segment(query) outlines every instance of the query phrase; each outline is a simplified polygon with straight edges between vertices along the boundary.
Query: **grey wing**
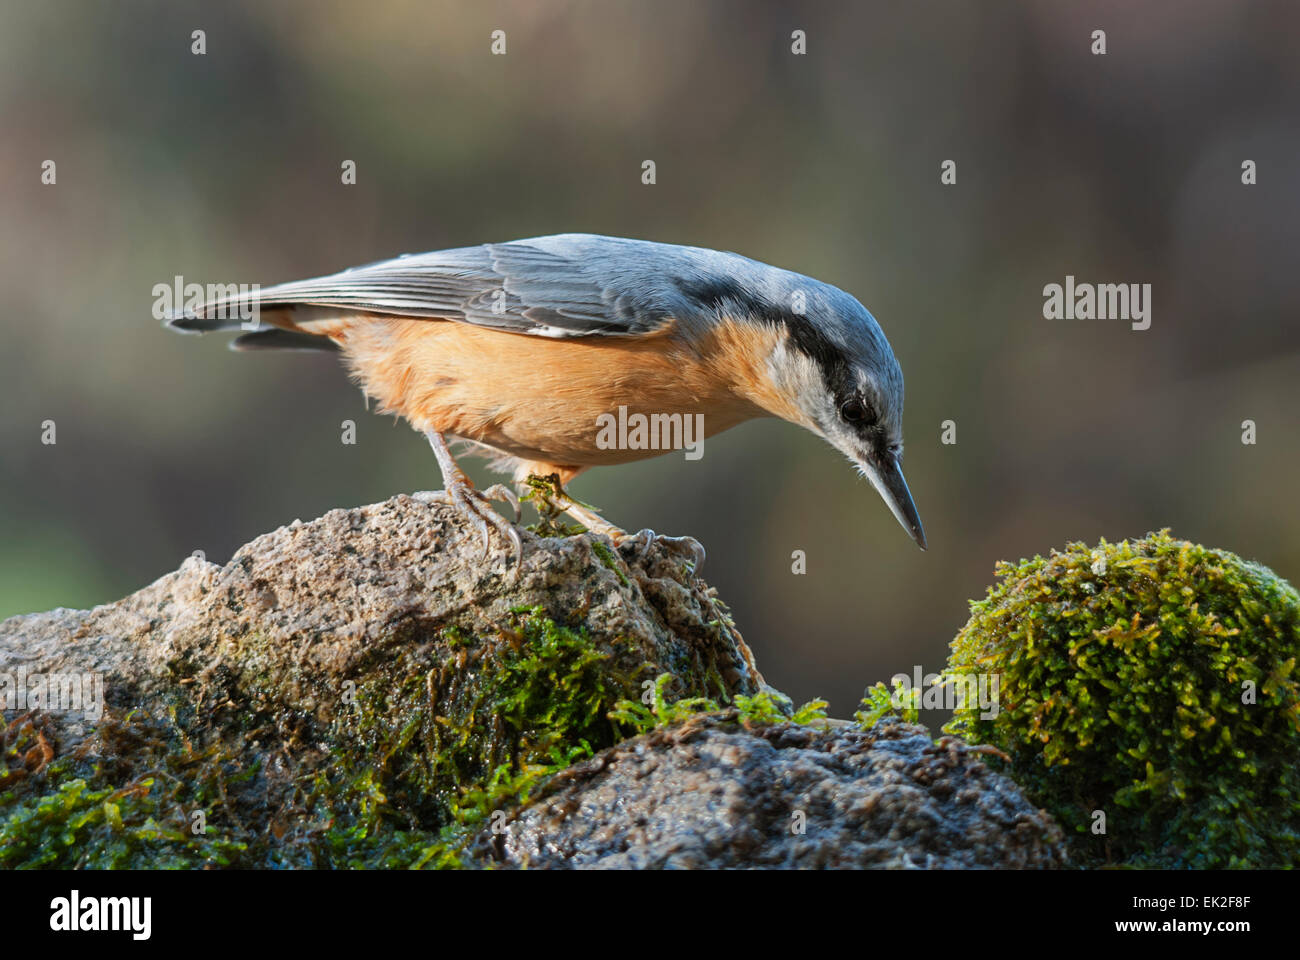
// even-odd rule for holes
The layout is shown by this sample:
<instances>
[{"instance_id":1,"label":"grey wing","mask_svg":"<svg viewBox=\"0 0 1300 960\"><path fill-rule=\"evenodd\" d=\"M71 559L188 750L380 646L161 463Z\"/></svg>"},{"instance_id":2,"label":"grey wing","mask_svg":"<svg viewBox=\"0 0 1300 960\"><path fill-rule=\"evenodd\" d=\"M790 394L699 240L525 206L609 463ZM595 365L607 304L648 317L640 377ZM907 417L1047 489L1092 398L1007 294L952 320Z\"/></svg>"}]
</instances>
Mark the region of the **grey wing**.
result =
<instances>
[{"instance_id":1,"label":"grey wing","mask_svg":"<svg viewBox=\"0 0 1300 960\"><path fill-rule=\"evenodd\" d=\"M637 242L582 235L567 235L410 255L355 268L327 276L282 284L259 290L250 298L261 311L302 305L350 313L360 312L451 320L523 334L560 338L597 335L638 336L660 330L673 314L672 288L637 274ZM200 331L233 327L240 323L218 319L233 299L213 299L171 320L169 325L183 330Z\"/></svg>"}]
</instances>

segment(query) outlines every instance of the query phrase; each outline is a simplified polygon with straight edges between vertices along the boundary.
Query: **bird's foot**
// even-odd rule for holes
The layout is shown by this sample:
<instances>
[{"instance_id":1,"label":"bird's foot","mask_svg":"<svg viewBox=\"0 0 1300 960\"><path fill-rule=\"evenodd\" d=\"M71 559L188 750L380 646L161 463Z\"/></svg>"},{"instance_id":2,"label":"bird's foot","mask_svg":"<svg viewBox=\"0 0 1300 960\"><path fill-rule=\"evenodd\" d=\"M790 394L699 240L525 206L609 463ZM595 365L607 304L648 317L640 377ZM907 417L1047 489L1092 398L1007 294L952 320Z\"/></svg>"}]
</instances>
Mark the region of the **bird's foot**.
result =
<instances>
[{"instance_id":1,"label":"bird's foot","mask_svg":"<svg viewBox=\"0 0 1300 960\"><path fill-rule=\"evenodd\" d=\"M520 505L517 496L503 484L495 484L480 491L471 484L467 479L448 483L448 491L452 500L464 514L477 522L482 536L485 559L490 553L490 535L489 526L495 527L499 534L509 541L517 569L522 560L522 541L516 525L520 516ZM508 521L489 505L493 500L508 503L514 511L515 523Z\"/></svg>"},{"instance_id":2,"label":"bird's foot","mask_svg":"<svg viewBox=\"0 0 1300 960\"><path fill-rule=\"evenodd\" d=\"M553 524L559 513L563 513L577 521L589 532L608 536L620 550L630 549L632 558L641 558L655 542L689 554L693 574L697 575L705 559L704 547L692 537L667 537L658 535L652 530L644 529L633 535L603 518L592 505L577 500L565 491L556 475L547 477L531 476L526 480L530 492L524 498L534 501L544 519Z\"/></svg>"},{"instance_id":3,"label":"bird's foot","mask_svg":"<svg viewBox=\"0 0 1300 960\"><path fill-rule=\"evenodd\" d=\"M622 550L629 550L634 558L642 558L654 543L663 544L671 550L689 554L692 565L692 574L697 576L706 558L705 548L697 540L689 536L679 537L662 536L647 528L635 534L622 533L621 538L615 537L615 543Z\"/></svg>"},{"instance_id":4,"label":"bird's foot","mask_svg":"<svg viewBox=\"0 0 1300 960\"><path fill-rule=\"evenodd\" d=\"M509 544L517 569L522 560L522 540L516 527L521 511L519 500L512 490L502 484L495 484L482 490L477 489L468 478L464 476L447 480L446 490L420 496L420 499L444 498L477 527L482 537L485 558L491 553L491 527L495 529ZM514 512L515 524L509 521L494 510L490 504L494 501L508 503Z\"/></svg>"},{"instance_id":5,"label":"bird's foot","mask_svg":"<svg viewBox=\"0 0 1300 960\"><path fill-rule=\"evenodd\" d=\"M523 491L521 500L532 504L538 513L538 523L528 528L544 537L564 537L577 534L590 527L584 523L580 526L566 524L562 519L570 506L588 506L572 499L564 490L556 473L546 476L531 474L519 482Z\"/></svg>"},{"instance_id":6,"label":"bird's foot","mask_svg":"<svg viewBox=\"0 0 1300 960\"><path fill-rule=\"evenodd\" d=\"M565 514L577 521L586 531L608 536L617 543L629 536L626 531L601 517L596 508L576 499L564 489L557 474L546 476L530 475L525 481L528 491L524 498L535 505L544 524L554 528L560 527L557 521L561 514Z\"/></svg>"},{"instance_id":7,"label":"bird's foot","mask_svg":"<svg viewBox=\"0 0 1300 960\"><path fill-rule=\"evenodd\" d=\"M485 558L490 554L490 527L495 527L499 534L510 543L515 561L516 575L522 562L522 541L516 525L520 519L521 509L519 500L513 491L503 484L496 484L479 491L456 463L449 450L443 434L429 429L425 433L437 459L443 476L446 495L454 506L481 530ZM508 502L514 512L514 524L508 521L489 506L492 501Z\"/></svg>"}]
</instances>

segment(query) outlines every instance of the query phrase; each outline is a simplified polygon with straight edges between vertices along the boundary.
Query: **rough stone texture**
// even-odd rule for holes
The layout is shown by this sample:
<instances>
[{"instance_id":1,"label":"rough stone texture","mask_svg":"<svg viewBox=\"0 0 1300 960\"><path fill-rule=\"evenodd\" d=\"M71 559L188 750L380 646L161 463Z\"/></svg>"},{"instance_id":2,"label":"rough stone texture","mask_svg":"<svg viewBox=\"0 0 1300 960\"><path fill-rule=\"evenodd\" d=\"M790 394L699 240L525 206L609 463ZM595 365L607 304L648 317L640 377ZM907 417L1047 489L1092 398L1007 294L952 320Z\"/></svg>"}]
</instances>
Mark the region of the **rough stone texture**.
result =
<instances>
[{"instance_id":1,"label":"rough stone texture","mask_svg":"<svg viewBox=\"0 0 1300 960\"><path fill-rule=\"evenodd\" d=\"M546 539L525 533L522 568L506 567L499 539L485 560L479 532L439 497L419 495L346 510L280 528L249 543L222 567L190 557L175 571L119 602L86 611L55 610L0 622L0 672L101 673L113 717L135 710L157 722L156 734L212 760L226 778L245 770L257 774L223 797L212 828L270 840L264 863L304 865L274 853L333 821L301 793L317 772L379 755L388 802L420 828L437 831L443 824L423 807L414 770L429 769L431 747L416 737L396 756L359 725L342 692L350 682L386 701L388 731L403 731L419 716L422 737L476 699L486 652L516 644L511 611L540 606L556 623L583 627L615 675L649 678L666 671L682 681L677 696L751 695L767 689L742 639L706 585L691 574L683 548L659 542L642 553L589 535ZM506 835L480 837L468 862L547 867L824 867L1055 866L1063 861L1057 828L958 740L935 747L920 727L877 727L869 734L843 722L742 729L731 709L626 741L560 773L514 818ZM39 751L15 758L25 769L10 776L36 778L53 756L77 753L124 759L125 734L106 737L74 713L39 716ZM808 817L804 836L789 830L796 809ZM148 751L119 767L154 763ZM457 791L435 776L433 794ZM476 640L454 639L450 627Z\"/></svg>"},{"instance_id":2,"label":"rough stone texture","mask_svg":"<svg viewBox=\"0 0 1300 960\"><path fill-rule=\"evenodd\" d=\"M437 495L397 496L382 503L330 512L306 524L298 521L252 540L223 567L188 557L178 569L123 600L87 611L59 609L0 622L0 672L103 672L110 706L157 708L182 682L257 695L261 707L284 708L321 731L337 711L342 682L363 680L371 666L401 646L408 648L439 630L455 626L472 633L495 629L517 608L540 605L559 623L584 625L598 643L618 637L635 640L634 654L676 675L716 663L727 694L753 694L764 687L747 646L716 607L710 589L686 572L684 551L659 542L640 557L594 546L595 537L543 538L525 532L522 568L506 567L499 538L486 561L479 532ZM64 749L76 744L86 732L77 717L57 717Z\"/></svg>"},{"instance_id":3,"label":"rough stone texture","mask_svg":"<svg viewBox=\"0 0 1300 960\"><path fill-rule=\"evenodd\" d=\"M1010 781L983 764L978 749L948 737L934 744L924 727L885 722L866 732L843 722L824 730L787 724L745 730L723 714L630 739L560 774L543 794L514 815L501 833L481 837L477 851L505 866L544 868L1050 868L1066 864L1061 832L1049 816L1028 804ZM797 810L807 818L802 836L792 830Z\"/></svg>"}]
</instances>

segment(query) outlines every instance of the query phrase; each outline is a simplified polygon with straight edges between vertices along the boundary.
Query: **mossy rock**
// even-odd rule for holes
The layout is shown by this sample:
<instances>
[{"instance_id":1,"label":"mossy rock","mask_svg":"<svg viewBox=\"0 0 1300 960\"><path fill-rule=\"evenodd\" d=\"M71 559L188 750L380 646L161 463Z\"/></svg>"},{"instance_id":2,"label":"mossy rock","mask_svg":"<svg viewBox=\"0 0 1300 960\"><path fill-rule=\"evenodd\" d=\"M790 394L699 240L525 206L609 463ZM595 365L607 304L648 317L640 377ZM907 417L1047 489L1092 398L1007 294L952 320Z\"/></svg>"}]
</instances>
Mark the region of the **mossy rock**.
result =
<instances>
[{"instance_id":1,"label":"mossy rock","mask_svg":"<svg viewBox=\"0 0 1300 960\"><path fill-rule=\"evenodd\" d=\"M1065 862L1058 829L1005 778L985 775L982 749L931 739L923 729L868 732L826 717L820 700L798 709L765 684L724 605L695 574L693 550L659 540L643 548L565 529L525 533L523 563L514 569L484 552L478 529L442 499L398 496L382 504L331 513L260 536L221 567L195 559L130 597L91 611L57 610L0 622L0 665L62 676L92 670L104 679L105 713L7 710L0 717L0 868L423 868L614 865L626 839L646 866L1054 866ZM557 859L511 853L497 827L553 816L564 784L567 854ZM637 809L623 803L621 783L643 762L658 772ZM691 817L692 853L680 855L679 820ZM812 838L789 830L795 816L817 824Z\"/></svg>"},{"instance_id":2,"label":"mossy rock","mask_svg":"<svg viewBox=\"0 0 1300 960\"><path fill-rule=\"evenodd\" d=\"M102 718L47 711L0 714L0 867L384 867L468 865L459 852L471 830L494 809L521 802L545 776L644 729L632 705L648 692L717 707L766 689L724 607L671 545L621 552L595 536L537 537L526 533L523 568L507 571L498 555L485 557L477 530L444 502L400 498L279 529L245 546L223 568L189 558L180 569L123 601L90 611L55 611L0 623L0 663L46 673L100 672L108 701Z\"/></svg>"},{"instance_id":3,"label":"mossy rock","mask_svg":"<svg viewBox=\"0 0 1300 960\"><path fill-rule=\"evenodd\" d=\"M997 567L998 580L984 600L972 603L972 616L953 642L947 674L998 674L1001 711L986 720L975 706L959 709L946 729L970 741L994 744L1009 755L1010 774L1074 836L1075 862L1152 867L1291 867L1300 863L1300 693L1294 668L1300 651L1300 597L1292 586L1263 566L1159 532L1134 542L1067 545L1065 550ZM1093 833L1097 810L1105 815L1105 834Z\"/></svg>"},{"instance_id":4,"label":"mossy rock","mask_svg":"<svg viewBox=\"0 0 1300 960\"><path fill-rule=\"evenodd\" d=\"M110 711L75 750L57 756L54 717L39 712L18 717L0 730L5 772L0 793L0 867L131 868L238 866L323 867L459 866L467 832L498 807L521 802L544 777L644 729L636 716L621 720L659 667L632 641L596 642L585 630L563 627L536 610L520 611L505 632L473 637L453 628L433 641L398 644L343 699L344 706L317 743L290 740L298 722L268 704L235 712L225 705L243 688L203 687L174 703L167 722ZM676 680L662 673L656 691L671 685L698 695L711 688L708 678Z\"/></svg>"}]
</instances>

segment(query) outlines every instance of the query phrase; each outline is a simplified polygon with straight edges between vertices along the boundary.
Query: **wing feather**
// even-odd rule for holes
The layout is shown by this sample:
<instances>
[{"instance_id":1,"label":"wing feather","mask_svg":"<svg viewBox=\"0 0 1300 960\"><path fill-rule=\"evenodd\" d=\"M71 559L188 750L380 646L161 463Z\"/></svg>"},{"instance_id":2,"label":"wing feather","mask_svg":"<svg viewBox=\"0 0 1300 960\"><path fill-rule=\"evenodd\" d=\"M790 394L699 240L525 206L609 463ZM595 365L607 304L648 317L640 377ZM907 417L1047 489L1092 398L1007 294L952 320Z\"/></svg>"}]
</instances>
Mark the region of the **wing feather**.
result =
<instances>
[{"instance_id":1,"label":"wing feather","mask_svg":"<svg viewBox=\"0 0 1300 960\"><path fill-rule=\"evenodd\" d=\"M444 319L518 333L548 337L641 336L663 329L675 311L672 284L646 286L639 272L629 269L628 255L642 242L586 235L566 235L409 255L350 269L331 275L262 288L251 300L263 311L302 305L348 312ZM221 329L239 323L217 318L235 299L213 299L173 320L171 325L188 330ZM630 265L646 266L634 256Z\"/></svg>"}]
</instances>

